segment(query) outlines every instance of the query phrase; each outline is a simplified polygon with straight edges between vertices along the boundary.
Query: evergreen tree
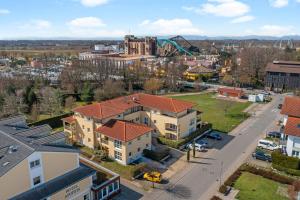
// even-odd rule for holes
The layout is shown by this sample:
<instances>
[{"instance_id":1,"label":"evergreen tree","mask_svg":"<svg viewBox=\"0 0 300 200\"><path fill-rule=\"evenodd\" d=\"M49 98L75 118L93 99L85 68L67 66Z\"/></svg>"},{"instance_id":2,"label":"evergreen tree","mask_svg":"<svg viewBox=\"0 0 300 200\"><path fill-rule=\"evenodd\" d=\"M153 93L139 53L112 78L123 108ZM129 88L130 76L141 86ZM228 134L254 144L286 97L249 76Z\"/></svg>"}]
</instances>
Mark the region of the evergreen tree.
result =
<instances>
[{"instance_id":1,"label":"evergreen tree","mask_svg":"<svg viewBox=\"0 0 300 200\"><path fill-rule=\"evenodd\" d=\"M91 86L88 82L85 82L84 84L80 98L82 101L87 102L91 102L93 98L93 94Z\"/></svg>"}]
</instances>

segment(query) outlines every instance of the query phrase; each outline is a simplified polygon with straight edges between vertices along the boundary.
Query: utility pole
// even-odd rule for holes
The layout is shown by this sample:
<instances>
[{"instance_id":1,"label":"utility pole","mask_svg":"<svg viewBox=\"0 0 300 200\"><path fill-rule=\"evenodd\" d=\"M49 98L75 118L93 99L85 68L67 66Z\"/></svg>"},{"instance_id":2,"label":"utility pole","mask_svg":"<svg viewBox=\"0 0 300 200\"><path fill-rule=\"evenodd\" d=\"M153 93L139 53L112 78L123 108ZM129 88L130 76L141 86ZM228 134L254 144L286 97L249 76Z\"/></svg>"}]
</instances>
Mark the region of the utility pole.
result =
<instances>
[{"instance_id":1,"label":"utility pole","mask_svg":"<svg viewBox=\"0 0 300 200\"><path fill-rule=\"evenodd\" d=\"M187 160L189 163L190 159L190 148L188 148L187 155Z\"/></svg>"},{"instance_id":2,"label":"utility pole","mask_svg":"<svg viewBox=\"0 0 300 200\"><path fill-rule=\"evenodd\" d=\"M221 187L222 183L222 177L223 167L223 163L224 165L223 161L221 161L221 165L220 174L219 181L220 179L219 187Z\"/></svg>"},{"instance_id":3,"label":"utility pole","mask_svg":"<svg viewBox=\"0 0 300 200\"><path fill-rule=\"evenodd\" d=\"M193 158L195 158L195 139L193 142Z\"/></svg>"}]
</instances>

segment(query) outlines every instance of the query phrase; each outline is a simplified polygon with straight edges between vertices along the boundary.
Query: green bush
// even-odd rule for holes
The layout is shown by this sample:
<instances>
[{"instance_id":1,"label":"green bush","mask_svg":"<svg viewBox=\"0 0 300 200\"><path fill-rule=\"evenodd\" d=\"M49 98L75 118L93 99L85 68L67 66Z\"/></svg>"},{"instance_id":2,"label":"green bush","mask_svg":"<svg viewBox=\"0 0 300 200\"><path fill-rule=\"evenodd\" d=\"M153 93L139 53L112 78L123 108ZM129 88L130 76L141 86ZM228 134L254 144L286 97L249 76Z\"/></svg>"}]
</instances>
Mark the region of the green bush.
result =
<instances>
[{"instance_id":1,"label":"green bush","mask_svg":"<svg viewBox=\"0 0 300 200\"><path fill-rule=\"evenodd\" d=\"M168 149L163 150L159 151L154 151L146 149L143 150L143 155L146 157L156 161L160 161L161 160L167 156L169 155L170 150Z\"/></svg>"},{"instance_id":2,"label":"green bush","mask_svg":"<svg viewBox=\"0 0 300 200\"><path fill-rule=\"evenodd\" d=\"M70 116L74 113L71 112L69 113L67 113L60 115L49 118L34 122L29 124L29 126L36 126L43 125L47 124L51 126L53 129L58 128L63 126L63 122L62 119Z\"/></svg>"},{"instance_id":3,"label":"green bush","mask_svg":"<svg viewBox=\"0 0 300 200\"><path fill-rule=\"evenodd\" d=\"M300 165L300 159L293 157L291 157L284 155L278 151L274 151L272 154L272 163L278 166L285 168L296 170L298 170Z\"/></svg>"},{"instance_id":4,"label":"green bush","mask_svg":"<svg viewBox=\"0 0 300 200\"><path fill-rule=\"evenodd\" d=\"M189 142L195 138L202 134L206 131L212 128L212 125L210 124L208 124L201 127L201 128L195 131L195 132L184 138L183 139L175 140L168 139L164 137L160 137L158 138L159 142L165 145L169 146L173 148L177 148L177 149L181 146Z\"/></svg>"},{"instance_id":5,"label":"green bush","mask_svg":"<svg viewBox=\"0 0 300 200\"><path fill-rule=\"evenodd\" d=\"M277 165L273 163L272 166L273 168L278 170L281 171L282 171L290 175L296 176L300 176L300 170L291 169L283 167L279 165Z\"/></svg>"}]
</instances>

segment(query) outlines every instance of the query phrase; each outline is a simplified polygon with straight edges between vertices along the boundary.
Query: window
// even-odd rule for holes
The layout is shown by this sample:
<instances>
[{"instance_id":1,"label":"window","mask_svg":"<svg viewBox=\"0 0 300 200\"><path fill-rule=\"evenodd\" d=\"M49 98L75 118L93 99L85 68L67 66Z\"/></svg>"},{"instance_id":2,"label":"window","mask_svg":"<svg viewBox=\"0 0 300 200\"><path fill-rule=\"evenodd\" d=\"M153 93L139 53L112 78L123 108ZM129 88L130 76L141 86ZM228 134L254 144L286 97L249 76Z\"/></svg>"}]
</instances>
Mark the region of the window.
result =
<instances>
[{"instance_id":1,"label":"window","mask_svg":"<svg viewBox=\"0 0 300 200\"><path fill-rule=\"evenodd\" d=\"M92 139L88 138L88 142L91 142L91 140Z\"/></svg>"},{"instance_id":2,"label":"window","mask_svg":"<svg viewBox=\"0 0 300 200\"><path fill-rule=\"evenodd\" d=\"M129 158L132 154L131 151L130 153L129 151Z\"/></svg>"},{"instance_id":3,"label":"window","mask_svg":"<svg viewBox=\"0 0 300 200\"><path fill-rule=\"evenodd\" d=\"M147 124L148 126L148 118L146 116L144 119L144 124Z\"/></svg>"},{"instance_id":4,"label":"window","mask_svg":"<svg viewBox=\"0 0 300 200\"><path fill-rule=\"evenodd\" d=\"M139 117L138 117L134 120L139 121Z\"/></svg>"},{"instance_id":5,"label":"window","mask_svg":"<svg viewBox=\"0 0 300 200\"><path fill-rule=\"evenodd\" d=\"M109 194L113 192L114 191L113 188L113 183L109 185Z\"/></svg>"},{"instance_id":6,"label":"window","mask_svg":"<svg viewBox=\"0 0 300 200\"><path fill-rule=\"evenodd\" d=\"M107 188L106 187L102 189L102 197L106 197L107 195Z\"/></svg>"},{"instance_id":7,"label":"window","mask_svg":"<svg viewBox=\"0 0 300 200\"><path fill-rule=\"evenodd\" d=\"M154 122L155 125L157 121L156 120L152 121Z\"/></svg>"},{"instance_id":8,"label":"window","mask_svg":"<svg viewBox=\"0 0 300 200\"><path fill-rule=\"evenodd\" d=\"M115 155L115 159L120 160L122 160L122 153L121 153L117 151L114 152Z\"/></svg>"},{"instance_id":9,"label":"window","mask_svg":"<svg viewBox=\"0 0 300 200\"><path fill-rule=\"evenodd\" d=\"M89 194L85 194L87 195L84 195L84 200L90 200L90 198Z\"/></svg>"},{"instance_id":10,"label":"window","mask_svg":"<svg viewBox=\"0 0 300 200\"><path fill-rule=\"evenodd\" d=\"M119 188L119 182L117 181L115 182L114 183L114 190L118 190Z\"/></svg>"},{"instance_id":11,"label":"window","mask_svg":"<svg viewBox=\"0 0 300 200\"><path fill-rule=\"evenodd\" d=\"M128 144L129 145L131 145L132 144L131 140Z\"/></svg>"},{"instance_id":12,"label":"window","mask_svg":"<svg viewBox=\"0 0 300 200\"><path fill-rule=\"evenodd\" d=\"M146 137L149 137L149 133L148 134L147 132Z\"/></svg>"},{"instance_id":13,"label":"window","mask_svg":"<svg viewBox=\"0 0 300 200\"><path fill-rule=\"evenodd\" d=\"M195 123L195 119L192 119L190 122L190 126L194 125Z\"/></svg>"},{"instance_id":14,"label":"window","mask_svg":"<svg viewBox=\"0 0 300 200\"><path fill-rule=\"evenodd\" d=\"M87 132L90 132L90 128L87 128Z\"/></svg>"},{"instance_id":15,"label":"window","mask_svg":"<svg viewBox=\"0 0 300 200\"><path fill-rule=\"evenodd\" d=\"M114 147L117 148L122 149L122 142L118 140L115 140L114 143Z\"/></svg>"},{"instance_id":16,"label":"window","mask_svg":"<svg viewBox=\"0 0 300 200\"><path fill-rule=\"evenodd\" d=\"M85 129L85 127L86 126L82 125L82 129Z\"/></svg>"},{"instance_id":17,"label":"window","mask_svg":"<svg viewBox=\"0 0 300 200\"><path fill-rule=\"evenodd\" d=\"M292 156L297 157L299 157L299 151L295 151L293 150L292 152Z\"/></svg>"},{"instance_id":18,"label":"window","mask_svg":"<svg viewBox=\"0 0 300 200\"><path fill-rule=\"evenodd\" d=\"M30 167L31 169L36 167L40 166L40 160L39 159L31 162L30 163Z\"/></svg>"},{"instance_id":19,"label":"window","mask_svg":"<svg viewBox=\"0 0 300 200\"><path fill-rule=\"evenodd\" d=\"M40 176L36 176L38 177L33 178L33 185L37 185L41 183Z\"/></svg>"},{"instance_id":20,"label":"window","mask_svg":"<svg viewBox=\"0 0 300 200\"><path fill-rule=\"evenodd\" d=\"M138 148L137 151L140 152L140 148Z\"/></svg>"},{"instance_id":21,"label":"window","mask_svg":"<svg viewBox=\"0 0 300 200\"><path fill-rule=\"evenodd\" d=\"M150 146L148 145L150 144L146 144L146 147Z\"/></svg>"},{"instance_id":22,"label":"window","mask_svg":"<svg viewBox=\"0 0 300 200\"><path fill-rule=\"evenodd\" d=\"M178 129L177 128L177 126L173 124L170 124L170 128L174 130Z\"/></svg>"}]
</instances>

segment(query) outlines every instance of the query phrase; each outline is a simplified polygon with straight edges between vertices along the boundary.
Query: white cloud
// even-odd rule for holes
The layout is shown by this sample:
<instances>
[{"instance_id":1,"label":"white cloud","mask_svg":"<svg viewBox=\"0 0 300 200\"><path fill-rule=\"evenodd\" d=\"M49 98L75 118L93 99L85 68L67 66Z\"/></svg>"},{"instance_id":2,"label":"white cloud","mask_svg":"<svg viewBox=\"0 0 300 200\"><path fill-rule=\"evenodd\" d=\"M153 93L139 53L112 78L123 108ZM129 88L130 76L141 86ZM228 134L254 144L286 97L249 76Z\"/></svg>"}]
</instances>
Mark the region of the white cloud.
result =
<instances>
[{"instance_id":1,"label":"white cloud","mask_svg":"<svg viewBox=\"0 0 300 200\"><path fill-rule=\"evenodd\" d=\"M264 25L264 26L260 28L259 34L261 35L276 36L293 35L295 34L293 26L287 26L271 25Z\"/></svg>"},{"instance_id":2,"label":"white cloud","mask_svg":"<svg viewBox=\"0 0 300 200\"><path fill-rule=\"evenodd\" d=\"M31 20L27 23L24 24L20 26L20 28L25 29L29 29L42 30L51 28L51 22L47 21L48 20L38 19L34 19L36 20Z\"/></svg>"},{"instance_id":3,"label":"white cloud","mask_svg":"<svg viewBox=\"0 0 300 200\"><path fill-rule=\"evenodd\" d=\"M184 19L177 18L173 19L169 19L171 20L165 19L159 19L155 21L145 20L139 25L143 28L143 32L146 32L151 34L160 35L196 35L203 34L202 30L194 26L192 22L188 19Z\"/></svg>"},{"instance_id":4,"label":"white cloud","mask_svg":"<svg viewBox=\"0 0 300 200\"><path fill-rule=\"evenodd\" d=\"M242 23L251 21L255 19L255 17L250 15L246 15L246 16L239 17L232 20L231 23Z\"/></svg>"},{"instance_id":5,"label":"white cloud","mask_svg":"<svg viewBox=\"0 0 300 200\"><path fill-rule=\"evenodd\" d=\"M192 7L185 7L187 6L181 7L185 10L189 11L193 11L199 14L211 14L216 16L227 17L235 17L242 16L250 12L250 7L246 4L238 0L208 0L207 3L201 4L200 8Z\"/></svg>"},{"instance_id":6,"label":"white cloud","mask_svg":"<svg viewBox=\"0 0 300 200\"><path fill-rule=\"evenodd\" d=\"M0 9L0 14L10 14L10 11L6 9Z\"/></svg>"},{"instance_id":7,"label":"white cloud","mask_svg":"<svg viewBox=\"0 0 300 200\"><path fill-rule=\"evenodd\" d=\"M269 0L269 2L273 8L274 7L277 8L281 8L287 6L289 2L289 0ZM300 0L296 0L298 1Z\"/></svg>"},{"instance_id":8,"label":"white cloud","mask_svg":"<svg viewBox=\"0 0 300 200\"><path fill-rule=\"evenodd\" d=\"M81 4L87 7L94 7L102 5L108 3L109 0L80 0Z\"/></svg>"},{"instance_id":9,"label":"white cloud","mask_svg":"<svg viewBox=\"0 0 300 200\"><path fill-rule=\"evenodd\" d=\"M107 25L99 18L95 17L81 17L83 18L78 18L74 19L67 23L71 26L75 28L84 28L84 27L88 28L99 27L103 27Z\"/></svg>"}]
</instances>

